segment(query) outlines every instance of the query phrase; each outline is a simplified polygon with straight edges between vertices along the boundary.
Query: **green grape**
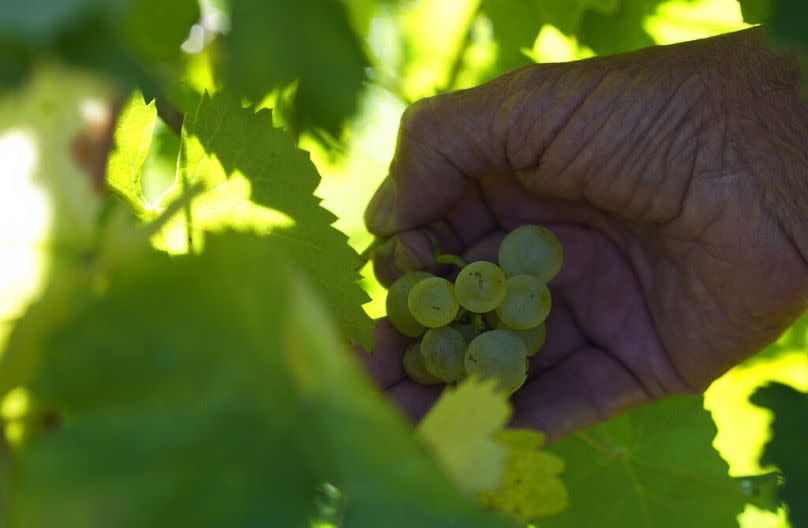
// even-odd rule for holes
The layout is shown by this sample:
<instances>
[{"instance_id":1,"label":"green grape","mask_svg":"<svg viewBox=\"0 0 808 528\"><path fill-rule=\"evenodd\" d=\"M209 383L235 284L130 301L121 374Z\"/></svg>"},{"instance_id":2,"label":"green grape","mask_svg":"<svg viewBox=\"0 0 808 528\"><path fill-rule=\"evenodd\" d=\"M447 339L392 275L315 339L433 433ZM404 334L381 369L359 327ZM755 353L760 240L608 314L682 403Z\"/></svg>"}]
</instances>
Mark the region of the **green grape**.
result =
<instances>
[{"instance_id":1,"label":"green grape","mask_svg":"<svg viewBox=\"0 0 808 528\"><path fill-rule=\"evenodd\" d=\"M387 294L386 305L387 317L393 327L400 333L409 337L418 337L424 333L425 327L416 320L411 314L408 305L408 296L413 286L419 281L432 276L431 274L424 272L410 272L397 279L391 286Z\"/></svg>"},{"instance_id":2,"label":"green grape","mask_svg":"<svg viewBox=\"0 0 808 528\"><path fill-rule=\"evenodd\" d=\"M482 333L470 343L467 349L464 362L467 375L477 374L484 378L498 378L500 389L513 393L523 385L527 377L527 354L524 342L509 331L498 329Z\"/></svg>"},{"instance_id":3,"label":"green grape","mask_svg":"<svg viewBox=\"0 0 808 528\"><path fill-rule=\"evenodd\" d=\"M447 325L452 322L457 314L459 307L455 294L453 284L447 280L439 277L428 277L418 282L412 287L408 296L408 305L410 312L416 321L429 328L438 328Z\"/></svg>"},{"instance_id":4,"label":"green grape","mask_svg":"<svg viewBox=\"0 0 808 528\"><path fill-rule=\"evenodd\" d=\"M493 310L503 301L506 293L506 276L497 264L485 261L478 261L467 265L460 272L455 281L455 290L458 301L461 306L472 312L483 313Z\"/></svg>"},{"instance_id":5,"label":"green grape","mask_svg":"<svg viewBox=\"0 0 808 528\"><path fill-rule=\"evenodd\" d=\"M404 370L408 377L417 383L427 385L440 383L441 380L430 374L426 369L424 363L424 359L420 352L420 342L416 342L408 346L404 354L402 359Z\"/></svg>"},{"instance_id":6,"label":"green grape","mask_svg":"<svg viewBox=\"0 0 808 528\"><path fill-rule=\"evenodd\" d=\"M420 352L423 357L425 369L433 376L447 383L456 381L464 377L464 359L467 346L465 340L460 332L453 328L444 326L440 328L434 328L427 331L421 343Z\"/></svg>"},{"instance_id":7,"label":"green grape","mask_svg":"<svg viewBox=\"0 0 808 528\"><path fill-rule=\"evenodd\" d=\"M509 276L507 283L507 292L505 300L496 310L496 315L503 324L510 328L517 330L526 330L538 326L546 319L551 307L551 297L546 285L534 275L528 274Z\"/></svg>"},{"instance_id":8,"label":"green grape","mask_svg":"<svg viewBox=\"0 0 808 528\"><path fill-rule=\"evenodd\" d=\"M543 323L538 326L527 330L520 330L510 329L503 326L502 329L506 329L522 340L526 347L528 357L531 357L537 353L543 346L546 338L546 325Z\"/></svg>"},{"instance_id":9,"label":"green grape","mask_svg":"<svg viewBox=\"0 0 808 528\"><path fill-rule=\"evenodd\" d=\"M497 317L495 312L491 312L486 315L489 326L499 329L507 329L522 340L526 347L528 357L535 355L541 348L544 344L546 337L546 327L544 323L532 328L524 330L518 330L511 328L506 325Z\"/></svg>"},{"instance_id":10,"label":"green grape","mask_svg":"<svg viewBox=\"0 0 808 528\"><path fill-rule=\"evenodd\" d=\"M507 276L529 273L537 275L543 282L547 283L557 275L561 268L563 260L563 251L559 240L550 230L540 226L532 225L524 225L510 232L503 240L500 246L498 254L499 264Z\"/></svg>"}]
</instances>

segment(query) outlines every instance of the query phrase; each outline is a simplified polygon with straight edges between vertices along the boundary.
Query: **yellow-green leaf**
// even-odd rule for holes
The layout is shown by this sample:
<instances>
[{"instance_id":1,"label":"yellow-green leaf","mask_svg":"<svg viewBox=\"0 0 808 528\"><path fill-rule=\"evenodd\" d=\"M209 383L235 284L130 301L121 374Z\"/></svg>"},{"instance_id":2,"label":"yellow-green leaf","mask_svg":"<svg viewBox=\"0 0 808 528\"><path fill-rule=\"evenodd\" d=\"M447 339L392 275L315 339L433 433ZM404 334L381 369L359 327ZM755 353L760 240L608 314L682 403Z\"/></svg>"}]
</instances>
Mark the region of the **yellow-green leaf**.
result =
<instances>
[{"instance_id":1,"label":"yellow-green leaf","mask_svg":"<svg viewBox=\"0 0 808 528\"><path fill-rule=\"evenodd\" d=\"M468 494L494 489L500 484L505 464L505 447L494 440L494 434L504 427L511 413L511 408L504 393L497 391L495 380L483 380L473 377L467 379L456 388L447 388L418 426L418 435L429 446L444 469L459 487Z\"/></svg>"},{"instance_id":2,"label":"yellow-green leaf","mask_svg":"<svg viewBox=\"0 0 808 528\"><path fill-rule=\"evenodd\" d=\"M506 513L522 521L527 521L538 517L552 515L564 510L568 505L568 491L559 476L565 467L562 459L538 448L544 443L544 435L538 431L510 429L499 432L496 436L496 440L507 448L506 463L501 485L496 490L482 493L478 497L483 506Z\"/></svg>"},{"instance_id":3,"label":"yellow-green leaf","mask_svg":"<svg viewBox=\"0 0 808 528\"><path fill-rule=\"evenodd\" d=\"M107 169L107 183L110 188L139 212L143 212L147 208L141 185L142 168L150 149L157 116L155 101L146 104L141 93L138 91L133 94L120 113L114 136L115 149L110 153Z\"/></svg>"}]
</instances>

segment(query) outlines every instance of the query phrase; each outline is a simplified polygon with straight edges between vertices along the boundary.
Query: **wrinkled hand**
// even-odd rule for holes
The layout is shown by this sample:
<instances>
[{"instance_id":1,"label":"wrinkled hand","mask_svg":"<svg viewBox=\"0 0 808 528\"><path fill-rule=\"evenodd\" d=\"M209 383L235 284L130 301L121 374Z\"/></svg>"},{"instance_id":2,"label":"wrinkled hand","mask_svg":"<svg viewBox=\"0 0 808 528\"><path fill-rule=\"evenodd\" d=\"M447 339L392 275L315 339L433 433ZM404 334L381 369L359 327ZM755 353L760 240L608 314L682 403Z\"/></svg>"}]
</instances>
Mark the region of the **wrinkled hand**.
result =
<instances>
[{"instance_id":1,"label":"wrinkled hand","mask_svg":"<svg viewBox=\"0 0 808 528\"><path fill-rule=\"evenodd\" d=\"M808 143L808 112L798 96L798 70L792 58L766 50L760 30L755 29L707 40L573 63L529 66L476 88L419 101L405 113L391 170L369 207L365 218L371 231L382 236L400 234L375 261L378 276L387 283L405 266L432 267L430 247L422 226L436 231L443 251L492 261L504 232L524 223L544 224L558 235L566 252L563 270L550 286L554 298L545 347L533 358L527 383L513 396L515 425L539 428L556 437L633 407L671 394L700 392L717 376L775 339L804 309L808 283L801 204L808 201L803 175L808 169L804 146ZM383 320L377 326L375 354L366 359L372 375L415 418L426 411L441 389L421 386L405 379L400 360L406 341Z\"/></svg>"}]
</instances>

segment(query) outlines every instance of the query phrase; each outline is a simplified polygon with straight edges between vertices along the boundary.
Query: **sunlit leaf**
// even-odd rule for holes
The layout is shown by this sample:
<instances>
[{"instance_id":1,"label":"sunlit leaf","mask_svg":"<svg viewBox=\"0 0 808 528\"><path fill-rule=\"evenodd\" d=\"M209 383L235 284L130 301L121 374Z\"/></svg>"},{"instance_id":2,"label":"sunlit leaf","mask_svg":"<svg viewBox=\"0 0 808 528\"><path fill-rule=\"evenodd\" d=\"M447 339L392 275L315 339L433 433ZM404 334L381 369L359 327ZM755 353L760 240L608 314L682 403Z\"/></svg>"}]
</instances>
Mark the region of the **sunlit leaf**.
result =
<instances>
[{"instance_id":1,"label":"sunlit leaf","mask_svg":"<svg viewBox=\"0 0 808 528\"><path fill-rule=\"evenodd\" d=\"M142 94L136 92L122 109L118 118L114 138L115 146L109 157L107 172L107 183L113 191L126 200L135 210L143 211L147 206L141 185L142 169L150 148L157 117L157 110L154 100L147 105L143 99Z\"/></svg>"},{"instance_id":2,"label":"sunlit leaf","mask_svg":"<svg viewBox=\"0 0 808 528\"><path fill-rule=\"evenodd\" d=\"M480 380L476 378L468 378L455 388L447 388L418 426L418 434L431 449L441 464L457 485L467 493L471 494L497 488L500 484L505 466L506 448L494 440L494 434L505 426L511 412L506 395L496 389L495 380Z\"/></svg>"},{"instance_id":3,"label":"sunlit leaf","mask_svg":"<svg viewBox=\"0 0 808 528\"><path fill-rule=\"evenodd\" d=\"M523 50L531 50L542 26L546 24L552 25L564 34L572 36L577 34L582 16L589 10L608 14L616 10L620 0L484 0L483 7L492 22L499 50L498 67L502 72L531 62Z\"/></svg>"},{"instance_id":4,"label":"sunlit leaf","mask_svg":"<svg viewBox=\"0 0 808 528\"><path fill-rule=\"evenodd\" d=\"M568 507L568 492L560 477L565 463L557 456L539 449L544 442L544 434L530 430L507 429L497 433L495 437L498 442L506 447L507 451L505 468L501 484L496 490L481 493L479 497L482 504L489 508L504 512L523 522L531 520L537 517L556 514Z\"/></svg>"},{"instance_id":5,"label":"sunlit leaf","mask_svg":"<svg viewBox=\"0 0 808 528\"><path fill-rule=\"evenodd\" d=\"M298 266L310 274L332 312L338 315L345 336L355 338L368 347L370 340L370 321L360 306L369 299L357 283L359 276L353 269L359 257L347 244L347 237L332 226L335 216L318 205L319 201L313 194L319 182L319 176L307 153L297 149L291 136L273 126L271 113L267 110L256 112L251 108L242 108L238 101L224 94L212 97L206 96L195 114L187 118L184 128L178 181L188 185L201 184L208 192L194 201L191 220L197 228L208 229L226 227L254 230L264 233L285 249Z\"/></svg>"}]
</instances>

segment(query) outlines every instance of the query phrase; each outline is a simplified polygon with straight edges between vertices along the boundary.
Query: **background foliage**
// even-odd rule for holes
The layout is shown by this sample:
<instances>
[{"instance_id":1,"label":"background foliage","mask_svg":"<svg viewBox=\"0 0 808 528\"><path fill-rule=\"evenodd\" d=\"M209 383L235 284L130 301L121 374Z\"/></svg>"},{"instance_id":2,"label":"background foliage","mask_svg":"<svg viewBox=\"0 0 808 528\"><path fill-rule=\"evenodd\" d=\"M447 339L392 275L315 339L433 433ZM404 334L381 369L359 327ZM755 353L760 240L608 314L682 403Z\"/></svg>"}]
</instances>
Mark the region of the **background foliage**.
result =
<instances>
[{"instance_id":1,"label":"background foliage","mask_svg":"<svg viewBox=\"0 0 808 528\"><path fill-rule=\"evenodd\" d=\"M808 51L807 10L798 0L306 0L294 1L0 0L0 527L340 525L345 526L515 526L532 520L539 526L708 526L783 527L808 525L808 514L800 500L808 491L800 450L808 433L807 320L801 320L769 348L714 383L704 398L681 398L642 408L542 449L542 435L505 429L510 406L488 386L471 382L447 393L415 432L383 397L344 348L350 338L369 346L371 318L383 315L383 292L367 271L356 273L357 252L371 241L361 222L362 211L391 158L399 116L409 102L444 91L473 86L526 63L565 61L714 35L765 22L773 44Z\"/></svg>"}]
</instances>

